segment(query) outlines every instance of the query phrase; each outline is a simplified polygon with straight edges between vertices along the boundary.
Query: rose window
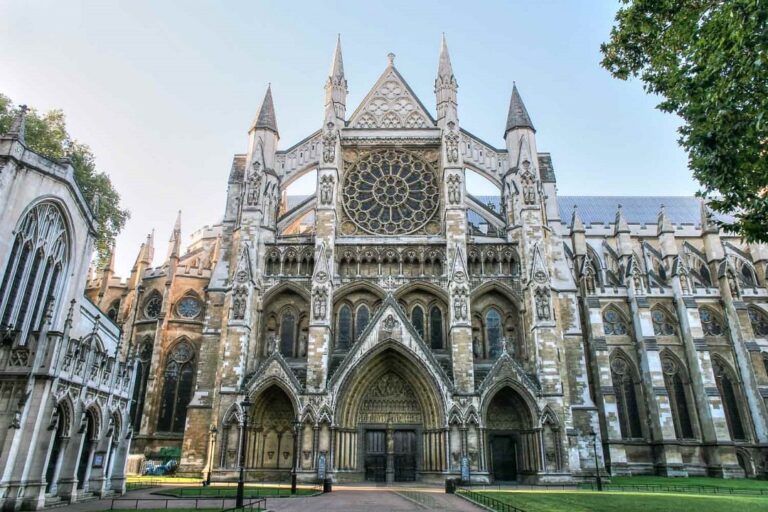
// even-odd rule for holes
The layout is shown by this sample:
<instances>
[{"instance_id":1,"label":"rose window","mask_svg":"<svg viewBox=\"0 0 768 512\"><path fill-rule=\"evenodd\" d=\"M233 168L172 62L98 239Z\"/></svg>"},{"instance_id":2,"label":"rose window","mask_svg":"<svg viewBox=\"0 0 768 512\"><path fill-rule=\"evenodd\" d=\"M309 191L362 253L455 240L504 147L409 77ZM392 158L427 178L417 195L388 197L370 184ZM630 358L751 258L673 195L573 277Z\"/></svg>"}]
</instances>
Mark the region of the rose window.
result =
<instances>
[{"instance_id":1,"label":"rose window","mask_svg":"<svg viewBox=\"0 0 768 512\"><path fill-rule=\"evenodd\" d=\"M373 152L363 157L346 170L343 187L342 198L345 211L354 224L367 233L383 235L396 235L413 233L426 225L435 214L439 205L438 189L436 176L432 166L412 153L400 150L388 149Z\"/></svg>"}]
</instances>

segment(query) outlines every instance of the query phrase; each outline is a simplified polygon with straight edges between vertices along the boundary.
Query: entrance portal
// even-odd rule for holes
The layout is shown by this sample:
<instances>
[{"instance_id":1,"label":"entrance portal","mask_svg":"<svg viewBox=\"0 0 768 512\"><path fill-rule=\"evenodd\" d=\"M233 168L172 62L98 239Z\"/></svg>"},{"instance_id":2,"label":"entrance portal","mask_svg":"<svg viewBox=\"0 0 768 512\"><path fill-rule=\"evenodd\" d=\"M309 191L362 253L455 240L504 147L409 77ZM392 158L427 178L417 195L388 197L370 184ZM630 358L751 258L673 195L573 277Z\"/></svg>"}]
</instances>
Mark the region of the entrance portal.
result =
<instances>
[{"instance_id":1,"label":"entrance portal","mask_svg":"<svg viewBox=\"0 0 768 512\"><path fill-rule=\"evenodd\" d=\"M417 457L417 439L416 432L412 430L366 430L365 435L365 454L364 459L365 479L374 482L386 482L388 473L392 474L393 481L398 482L416 481Z\"/></svg>"},{"instance_id":2,"label":"entrance portal","mask_svg":"<svg viewBox=\"0 0 768 512\"><path fill-rule=\"evenodd\" d=\"M497 481L512 481L517 479L517 453L515 441L513 435L494 435L491 439L492 464L494 479Z\"/></svg>"}]
</instances>

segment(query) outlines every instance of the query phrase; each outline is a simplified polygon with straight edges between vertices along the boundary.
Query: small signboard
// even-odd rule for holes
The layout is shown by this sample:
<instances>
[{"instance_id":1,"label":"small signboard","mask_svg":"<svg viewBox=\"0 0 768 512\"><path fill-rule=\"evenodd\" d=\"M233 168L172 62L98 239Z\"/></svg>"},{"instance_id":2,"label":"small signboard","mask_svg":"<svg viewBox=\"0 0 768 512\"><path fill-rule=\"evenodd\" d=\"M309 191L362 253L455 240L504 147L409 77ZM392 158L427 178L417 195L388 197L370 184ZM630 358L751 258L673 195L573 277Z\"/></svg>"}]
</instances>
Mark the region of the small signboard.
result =
<instances>
[{"instance_id":1,"label":"small signboard","mask_svg":"<svg viewBox=\"0 0 768 512\"><path fill-rule=\"evenodd\" d=\"M105 455L105 452L95 452L93 458L92 467L95 468L99 468L103 467Z\"/></svg>"},{"instance_id":2,"label":"small signboard","mask_svg":"<svg viewBox=\"0 0 768 512\"><path fill-rule=\"evenodd\" d=\"M321 452L318 457L318 464L317 466L318 478L323 481L326 477L326 456L324 452Z\"/></svg>"},{"instance_id":3,"label":"small signboard","mask_svg":"<svg viewBox=\"0 0 768 512\"><path fill-rule=\"evenodd\" d=\"M465 455L461 459L461 480L466 483L469 483L470 479L470 464L469 457Z\"/></svg>"}]
</instances>

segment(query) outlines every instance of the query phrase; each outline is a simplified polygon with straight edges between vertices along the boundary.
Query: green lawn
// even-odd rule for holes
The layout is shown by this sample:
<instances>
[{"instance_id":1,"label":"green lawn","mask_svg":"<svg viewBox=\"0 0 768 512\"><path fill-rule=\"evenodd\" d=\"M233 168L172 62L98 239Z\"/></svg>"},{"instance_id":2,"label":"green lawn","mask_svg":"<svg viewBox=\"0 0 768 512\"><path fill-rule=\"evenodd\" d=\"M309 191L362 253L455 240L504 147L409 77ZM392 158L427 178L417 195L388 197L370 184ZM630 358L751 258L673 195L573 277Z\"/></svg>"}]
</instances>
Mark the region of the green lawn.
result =
<instances>
[{"instance_id":1,"label":"green lawn","mask_svg":"<svg viewBox=\"0 0 768 512\"><path fill-rule=\"evenodd\" d=\"M624 477L616 476L611 478L611 485L662 485L685 486L700 486L724 488L745 489L763 489L768 491L768 481L764 480L740 479L728 479L700 477L673 478L652 476L646 476Z\"/></svg>"},{"instance_id":2,"label":"green lawn","mask_svg":"<svg viewBox=\"0 0 768 512\"><path fill-rule=\"evenodd\" d=\"M156 493L161 495L187 498L200 497L222 496L227 497L235 497L237 490L236 486L229 486L213 485L208 487L185 487L166 489ZM245 497L266 496L291 496L290 486L245 486ZM313 495L319 492L317 489L312 488L298 487L296 495L301 496Z\"/></svg>"},{"instance_id":3,"label":"green lawn","mask_svg":"<svg viewBox=\"0 0 768 512\"><path fill-rule=\"evenodd\" d=\"M532 491L490 492L486 491L481 493L529 512L670 512L765 512L768 508L768 499L764 497L690 495L682 494L661 494L618 492L565 491Z\"/></svg>"}]
</instances>

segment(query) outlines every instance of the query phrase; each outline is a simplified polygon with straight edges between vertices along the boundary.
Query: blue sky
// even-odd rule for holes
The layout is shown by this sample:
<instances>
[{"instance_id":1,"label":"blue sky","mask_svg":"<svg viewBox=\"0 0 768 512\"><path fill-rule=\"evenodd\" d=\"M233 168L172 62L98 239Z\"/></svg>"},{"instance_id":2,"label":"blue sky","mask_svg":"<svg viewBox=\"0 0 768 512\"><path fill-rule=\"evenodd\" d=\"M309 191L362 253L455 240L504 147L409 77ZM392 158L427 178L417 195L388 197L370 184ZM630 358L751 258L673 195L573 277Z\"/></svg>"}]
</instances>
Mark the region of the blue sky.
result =
<instances>
[{"instance_id":1,"label":"blue sky","mask_svg":"<svg viewBox=\"0 0 768 512\"><path fill-rule=\"evenodd\" d=\"M677 142L677 119L654 110L657 100L644 93L640 82L615 81L600 65L599 45L608 37L618 2L612 0L554 1L327 1L187 1L181 2L53 1L6 2L0 4L0 92L39 109L63 108L72 134L93 147L99 167L110 174L133 217L118 241L117 272L126 275L147 232L156 228L156 263L160 265L177 210L181 209L184 236L221 218L232 154L246 151L247 129L271 81L283 149L319 128L323 118L323 89L337 33L341 33L345 70L349 84L348 113L352 112L384 69L388 52L396 53L396 66L423 102L434 113L434 83L441 33L445 31L459 88L459 113L461 126L500 148L512 82L516 82L537 130L538 150L552 153L560 195L690 195L697 190Z\"/></svg>"}]
</instances>

